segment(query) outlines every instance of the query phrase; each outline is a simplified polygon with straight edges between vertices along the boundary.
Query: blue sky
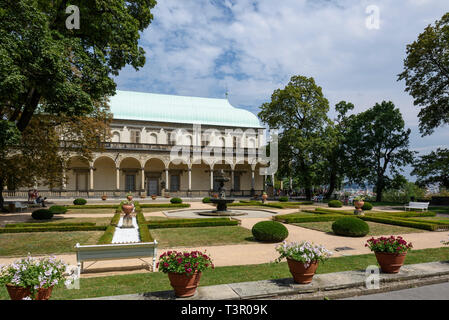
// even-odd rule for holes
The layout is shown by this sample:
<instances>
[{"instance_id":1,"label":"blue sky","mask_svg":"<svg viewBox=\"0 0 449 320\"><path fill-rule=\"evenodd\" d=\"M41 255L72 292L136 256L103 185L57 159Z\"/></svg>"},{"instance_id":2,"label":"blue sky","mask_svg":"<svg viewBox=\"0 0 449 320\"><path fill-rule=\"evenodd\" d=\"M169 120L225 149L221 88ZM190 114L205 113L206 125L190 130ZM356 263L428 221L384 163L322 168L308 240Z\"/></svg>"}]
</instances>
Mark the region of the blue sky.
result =
<instances>
[{"instance_id":1,"label":"blue sky","mask_svg":"<svg viewBox=\"0 0 449 320\"><path fill-rule=\"evenodd\" d=\"M449 2L445 0L267 0L260 1L238 0L161 0L153 10L154 22L142 34L140 44L146 50L147 64L138 71L128 67L123 70L117 78L118 89L195 96L223 98L227 89L231 104L257 113L260 105L269 100L274 90L285 86L292 75L312 76L322 88L332 107L340 100L352 101L356 106L355 112L360 112L383 100L391 100L400 108L408 127L412 129L411 148L423 153L449 144L449 127L440 128L431 136L423 138L419 135L417 115L420 109L413 106L413 100L404 90L404 82L397 82L397 76L402 70L407 44L412 43L428 24L433 23L449 10ZM370 29L366 28L366 8L371 5L378 6L380 14L380 29Z\"/></svg>"}]
</instances>

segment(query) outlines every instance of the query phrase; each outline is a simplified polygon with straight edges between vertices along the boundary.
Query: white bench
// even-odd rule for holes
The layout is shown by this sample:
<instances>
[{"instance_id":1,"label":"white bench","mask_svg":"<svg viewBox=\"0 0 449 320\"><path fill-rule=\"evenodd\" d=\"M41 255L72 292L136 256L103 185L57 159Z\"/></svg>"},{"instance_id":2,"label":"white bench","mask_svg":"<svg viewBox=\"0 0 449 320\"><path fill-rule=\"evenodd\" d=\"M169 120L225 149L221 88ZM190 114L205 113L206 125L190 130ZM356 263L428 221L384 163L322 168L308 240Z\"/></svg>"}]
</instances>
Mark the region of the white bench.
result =
<instances>
[{"instance_id":1,"label":"white bench","mask_svg":"<svg viewBox=\"0 0 449 320\"><path fill-rule=\"evenodd\" d=\"M405 211L407 211L407 209L419 209L423 211L427 211L428 210L429 202L408 202L410 203L406 206L404 206Z\"/></svg>"},{"instance_id":2,"label":"white bench","mask_svg":"<svg viewBox=\"0 0 449 320\"><path fill-rule=\"evenodd\" d=\"M21 213L24 208L24 210L28 209L28 208L27 204L20 202L15 202L14 205L15 203L15 208L17 209L21 209L20 210Z\"/></svg>"},{"instance_id":3,"label":"white bench","mask_svg":"<svg viewBox=\"0 0 449 320\"><path fill-rule=\"evenodd\" d=\"M78 242L75 246L77 258L77 262L79 273L82 273L84 268L84 261L93 261L108 260L125 259L149 257L153 257L152 271L156 270L157 242L155 239L154 242L140 243L111 244L97 245L80 245Z\"/></svg>"}]
</instances>

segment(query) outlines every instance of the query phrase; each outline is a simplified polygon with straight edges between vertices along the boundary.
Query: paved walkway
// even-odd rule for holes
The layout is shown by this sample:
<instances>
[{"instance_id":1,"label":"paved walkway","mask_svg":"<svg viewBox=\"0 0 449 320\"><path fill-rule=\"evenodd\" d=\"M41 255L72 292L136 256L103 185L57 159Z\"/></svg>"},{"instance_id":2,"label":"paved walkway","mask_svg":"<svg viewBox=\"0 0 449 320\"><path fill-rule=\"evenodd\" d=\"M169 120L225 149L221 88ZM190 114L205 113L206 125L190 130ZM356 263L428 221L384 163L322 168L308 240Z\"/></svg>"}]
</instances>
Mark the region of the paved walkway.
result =
<instances>
[{"instance_id":1,"label":"paved walkway","mask_svg":"<svg viewBox=\"0 0 449 320\"><path fill-rule=\"evenodd\" d=\"M259 264L273 262L277 257L276 244L257 243L253 244L244 244L213 246L185 247L176 248L176 250L206 250L213 259L216 266L225 266ZM334 252L334 256L338 256L364 254L370 253L369 249L364 246L366 242L370 237L354 238L344 237L286 224L289 234L287 241L296 241L298 242L306 240L314 243L323 245L330 250ZM406 240L413 243L414 249L437 248L442 246L441 241L448 239L448 232L429 232L427 233L411 233L402 235ZM100 261L93 266L99 269L113 267L126 267L134 265L142 265L141 260L132 260ZM256 222L267 220L271 218L247 218L243 217L235 217L241 221L241 226L250 230ZM57 257L72 265L76 265L76 258L75 254L66 254L64 255L57 255ZM210 209L212 206L199 202L191 202L191 209ZM272 209L286 214L295 212L299 209ZM10 263L18 258L0 258L0 264ZM162 212L145 213L145 216L165 216ZM337 252L334 249L339 247L349 247L354 250L350 250ZM101 214L90 214L85 217L100 217ZM146 260L151 265L151 258ZM66 216L74 217L75 213ZM161 254L163 249L158 250Z\"/></svg>"}]
</instances>

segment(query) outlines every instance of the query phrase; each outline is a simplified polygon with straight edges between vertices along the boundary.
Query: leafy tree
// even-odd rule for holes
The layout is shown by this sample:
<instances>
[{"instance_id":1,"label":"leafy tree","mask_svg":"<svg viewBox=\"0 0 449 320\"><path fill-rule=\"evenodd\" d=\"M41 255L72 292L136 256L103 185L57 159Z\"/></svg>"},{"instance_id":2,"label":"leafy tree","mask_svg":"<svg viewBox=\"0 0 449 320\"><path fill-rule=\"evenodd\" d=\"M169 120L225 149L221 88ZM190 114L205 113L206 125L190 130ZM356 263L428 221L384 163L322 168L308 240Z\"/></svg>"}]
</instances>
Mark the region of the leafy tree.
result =
<instances>
[{"instance_id":1,"label":"leafy tree","mask_svg":"<svg viewBox=\"0 0 449 320\"><path fill-rule=\"evenodd\" d=\"M376 193L376 201L381 201L383 191L391 186L392 182L398 180L397 176L404 166L413 162L414 153L408 149L409 141L410 129L405 129L405 124L399 109L391 102L384 101L380 104L378 103L373 107L357 115L352 115L348 121L350 125L345 143L345 151L348 156L349 163L347 175L350 181L363 185L367 183L374 184Z\"/></svg>"},{"instance_id":2,"label":"leafy tree","mask_svg":"<svg viewBox=\"0 0 449 320\"><path fill-rule=\"evenodd\" d=\"M430 25L419 35L417 40L407 46L407 56L404 62L404 70L399 76L398 80L405 80L406 84L406 91L413 96L415 105L422 107L419 113L420 125L420 130L423 135L429 135L439 126L449 123L449 13L446 13L434 26Z\"/></svg>"},{"instance_id":3,"label":"leafy tree","mask_svg":"<svg viewBox=\"0 0 449 320\"><path fill-rule=\"evenodd\" d=\"M345 101L341 101L336 105L337 117L327 128L326 136L328 139L326 157L327 161L323 163L324 167L323 168L325 179L328 183L328 189L325 198L330 199L336 187L340 187L343 181L348 164L344 147L347 134L348 134L349 119L347 115L349 111L354 109L354 105Z\"/></svg>"},{"instance_id":4,"label":"leafy tree","mask_svg":"<svg viewBox=\"0 0 449 320\"><path fill-rule=\"evenodd\" d=\"M65 156L76 153L89 158L92 152L109 134L107 126L110 117L106 97L114 95L116 86L113 79L125 65L131 65L137 70L145 64L145 51L138 45L139 35L150 23L152 19L151 9L156 5L156 0L91 0L87 1L45 0L0 1L0 117L3 121L0 136L8 136L12 130L12 126L16 126L14 143L2 144L0 174L0 190L7 184L12 188L33 184L38 178L56 186L62 182L62 170L65 166ZM69 4L78 6L80 14L80 29L67 29L66 24L66 8ZM4 203L0 192L0 206ZM60 145L59 139L66 141Z\"/></svg>"},{"instance_id":5,"label":"leafy tree","mask_svg":"<svg viewBox=\"0 0 449 320\"><path fill-rule=\"evenodd\" d=\"M442 187L449 189L449 149L443 149L439 148L435 151L432 151L430 154L421 156L413 163L414 169L411 174L417 176L417 182L421 185L439 184L441 188Z\"/></svg>"},{"instance_id":6,"label":"leafy tree","mask_svg":"<svg viewBox=\"0 0 449 320\"><path fill-rule=\"evenodd\" d=\"M329 102L323 95L321 87L317 86L313 78L309 78L302 76L293 76L285 88L275 90L271 97L271 101L263 104L259 113L259 117L272 128L279 128L279 173L291 174L297 178L299 182L305 189L307 199L311 199L313 186L323 183L321 168L326 147L325 131L330 121L326 114L329 109Z\"/></svg>"}]
</instances>

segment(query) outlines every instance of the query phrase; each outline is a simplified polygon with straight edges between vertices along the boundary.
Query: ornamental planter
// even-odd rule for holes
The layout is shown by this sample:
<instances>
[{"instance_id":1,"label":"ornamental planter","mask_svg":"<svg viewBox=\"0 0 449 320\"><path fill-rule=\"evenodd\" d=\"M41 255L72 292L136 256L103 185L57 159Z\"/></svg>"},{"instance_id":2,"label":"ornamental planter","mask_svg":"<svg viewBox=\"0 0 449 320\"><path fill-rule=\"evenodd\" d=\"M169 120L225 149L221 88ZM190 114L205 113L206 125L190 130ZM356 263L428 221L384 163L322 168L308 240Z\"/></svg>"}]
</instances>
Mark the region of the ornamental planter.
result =
<instances>
[{"instance_id":1,"label":"ornamental planter","mask_svg":"<svg viewBox=\"0 0 449 320\"><path fill-rule=\"evenodd\" d=\"M132 201L133 197L132 195L128 195L127 198L128 201Z\"/></svg>"},{"instance_id":2,"label":"ornamental planter","mask_svg":"<svg viewBox=\"0 0 449 320\"><path fill-rule=\"evenodd\" d=\"M355 208L360 209L363 207L364 203L364 201L362 200L358 201L355 201L354 204Z\"/></svg>"},{"instance_id":3,"label":"ornamental planter","mask_svg":"<svg viewBox=\"0 0 449 320\"><path fill-rule=\"evenodd\" d=\"M107 196L105 195L104 195L100 198L104 201L107 200Z\"/></svg>"},{"instance_id":4,"label":"ornamental planter","mask_svg":"<svg viewBox=\"0 0 449 320\"><path fill-rule=\"evenodd\" d=\"M183 273L176 273L168 272L168 276L170 281L170 283L174 290L176 296L181 298L190 297L194 295L198 286L201 276L201 272L196 271L196 272L189 276Z\"/></svg>"},{"instance_id":5,"label":"ornamental planter","mask_svg":"<svg viewBox=\"0 0 449 320\"><path fill-rule=\"evenodd\" d=\"M17 286L10 284L6 284L6 287L11 300L22 300L26 297L30 296L31 294L30 288L28 288Z\"/></svg>"},{"instance_id":6,"label":"ornamental planter","mask_svg":"<svg viewBox=\"0 0 449 320\"><path fill-rule=\"evenodd\" d=\"M133 209L133 205L131 204L123 204L122 207L123 212L128 215L128 214L132 213Z\"/></svg>"},{"instance_id":7,"label":"ornamental planter","mask_svg":"<svg viewBox=\"0 0 449 320\"><path fill-rule=\"evenodd\" d=\"M375 255L378 262L381 268L382 272L387 273L398 273L400 269L404 262L406 255L406 253L402 253L398 254L394 253L379 252L375 252Z\"/></svg>"},{"instance_id":8,"label":"ornamental planter","mask_svg":"<svg viewBox=\"0 0 449 320\"><path fill-rule=\"evenodd\" d=\"M153 195L151 196L152 200L154 200L158 197L155 195Z\"/></svg>"},{"instance_id":9,"label":"ornamental planter","mask_svg":"<svg viewBox=\"0 0 449 320\"><path fill-rule=\"evenodd\" d=\"M51 296L53 288L53 286L52 286L48 288L39 288L37 292L35 300L49 300Z\"/></svg>"},{"instance_id":10,"label":"ornamental planter","mask_svg":"<svg viewBox=\"0 0 449 320\"><path fill-rule=\"evenodd\" d=\"M314 275L318 266L318 262L316 261L312 262L307 268L305 267L304 263L287 258L287 262L295 283L302 284L306 284L311 283Z\"/></svg>"},{"instance_id":11,"label":"ornamental planter","mask_svg":"<svg viewBox=\"0 0 449 320\"><path fill-rule=\"evenodd\" d=\"M267 194L263 194L262 196L262 200L264 204L266 200L267 200L268 196Z\"/></svg>"}]
</instances>

